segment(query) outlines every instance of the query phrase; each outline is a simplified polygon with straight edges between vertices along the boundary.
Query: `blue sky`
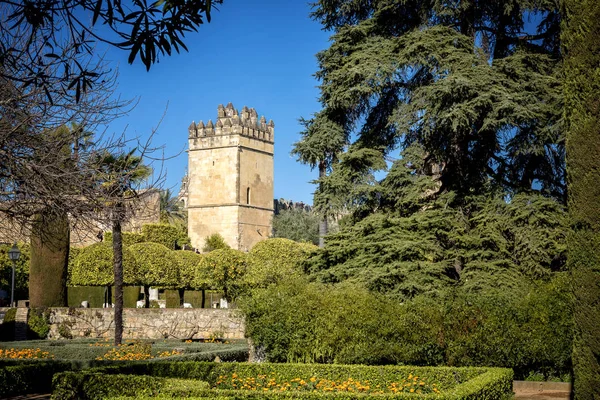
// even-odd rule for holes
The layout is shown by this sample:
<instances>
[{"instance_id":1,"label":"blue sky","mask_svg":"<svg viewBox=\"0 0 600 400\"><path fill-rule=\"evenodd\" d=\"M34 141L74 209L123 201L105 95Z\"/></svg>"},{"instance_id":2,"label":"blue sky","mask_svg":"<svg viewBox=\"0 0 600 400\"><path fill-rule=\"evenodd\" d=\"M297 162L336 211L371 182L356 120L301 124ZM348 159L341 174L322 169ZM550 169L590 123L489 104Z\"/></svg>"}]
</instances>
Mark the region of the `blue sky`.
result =
<instances>
[{"instance_id":1,"label":"blue sky","mask_svg":"<svg viewBox=\"0 0 600 400\"><path fill-rule=\"evenodd\" d=\"M308 183L318 175L308 167L297 162L290 154L293 143L299 140L299 116L307 117L319 110L317 81L313 76L317 69L315 53L328 47L329 33L322 31L320 25L309 18L310 6L304 1L266 0L262 1L226 0L212 16L212 23L200 26L198 33L188 33L185 41L189 51L163 58L147 72L141 63L127 64L127 53L109 49L106 59L119 69L119 91L123 97L139 97L139 105L128 115L111 124L109 131L119 133L127 126L127 135L145 137L159 122L166 109L166 114L153 140L153 146L165 145L165 156L177 154L187 147L187 128L192 121L216 119L217 104L232 102L239 110L245 105L256 108L258 112L275 121L275 197L311 203L314 185ZM177 190L187 167L187 153L183 153L165 163L167 177L164 187Z\"/></svg>"}]
</instances>

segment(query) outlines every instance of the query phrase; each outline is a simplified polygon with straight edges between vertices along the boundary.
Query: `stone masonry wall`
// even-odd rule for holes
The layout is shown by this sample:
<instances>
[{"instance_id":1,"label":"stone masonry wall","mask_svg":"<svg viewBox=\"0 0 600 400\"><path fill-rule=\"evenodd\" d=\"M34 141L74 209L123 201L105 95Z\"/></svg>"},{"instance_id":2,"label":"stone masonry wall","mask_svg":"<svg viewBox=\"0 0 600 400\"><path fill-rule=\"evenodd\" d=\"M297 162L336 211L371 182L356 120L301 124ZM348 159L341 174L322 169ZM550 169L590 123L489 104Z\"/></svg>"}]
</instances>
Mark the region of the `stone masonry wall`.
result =
<instances>
[{"instance_id":1,"label":"stone masonry wall","mask_svg":"<svg viewBox=\"0 0 600 400\"><path fill-rule=\"evenodd\" d=\"M168 338L185 339L194 339L215 337L230 339L244 339L244 323L242 318L236 315L236 311L224 309L125 309L123 314L124 324L123 339L164 339ZM51 308L49 339L74 338L108 338L114 336L114 309L72 308Z\"/></svg>"}]
</instances>

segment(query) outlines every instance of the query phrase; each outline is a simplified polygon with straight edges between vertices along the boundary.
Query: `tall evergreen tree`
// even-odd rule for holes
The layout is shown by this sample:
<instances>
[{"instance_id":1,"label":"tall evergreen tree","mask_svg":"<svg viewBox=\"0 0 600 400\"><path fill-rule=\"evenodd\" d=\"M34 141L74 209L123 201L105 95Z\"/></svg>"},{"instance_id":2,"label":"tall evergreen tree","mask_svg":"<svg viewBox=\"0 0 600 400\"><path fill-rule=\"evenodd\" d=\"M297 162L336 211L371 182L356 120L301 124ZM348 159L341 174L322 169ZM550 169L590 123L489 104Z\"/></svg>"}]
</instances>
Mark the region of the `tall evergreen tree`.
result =
<instances>
[{"instance_id":1,"label":"tall evergreen tree","mask_svg":"<svg viewBox=\"0 0 600 400\"><path fill-rule=\"evenodd\" d=\"M571 227L568 240L569 252L569 268L571 272L575 302L574 307L574 320L575 328L573 349L574 381L575 399L600 399L600 184L600 40L600 3L593 0L563 0L563 42L565 53L565 114L567 125L567 152L568 202Z\"/></svg>"},{"instance_id":2,"label":"tall evergreen tree","mask_svg":"<svg viewBox=\"0 0 600 400\"><path fill-rule=\"evenodd\" d=\"M373 171L385 167L384 160L401 145L420 144L425 148L428 163L440 170L441 190L455 190L464 195L484 187L489 179L512 193L538 188L557 197L564 196L563 141L561 135L561 90L557 73L559 60L558 9L554 2L531 2L520 0L501 2L444 2L437 0L379 0L367 2L356 0L323 0L315 3L313 16L323 24L324 29L333 31L331 47L318 54L323 113L340 131L333 134L326 124L311 126L294 149L301 161L316 165L315 160L323 160L323 143L336 137L335 158L329 158L327 179L321 173L316 204L328 197L337 197L331 190L352 186L351 180L369 181ZM525 21L534 12L541 16L535 28L525 30Z\"/></svg>"}]
</instances>

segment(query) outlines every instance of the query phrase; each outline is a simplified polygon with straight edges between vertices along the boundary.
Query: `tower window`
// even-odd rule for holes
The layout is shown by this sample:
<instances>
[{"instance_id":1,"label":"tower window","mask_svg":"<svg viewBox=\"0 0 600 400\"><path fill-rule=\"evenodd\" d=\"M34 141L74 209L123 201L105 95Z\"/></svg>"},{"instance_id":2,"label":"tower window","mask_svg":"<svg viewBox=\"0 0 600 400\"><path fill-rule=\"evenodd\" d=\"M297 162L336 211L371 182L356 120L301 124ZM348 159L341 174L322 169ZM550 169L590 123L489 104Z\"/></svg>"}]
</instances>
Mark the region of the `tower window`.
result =
<instances>
[{"instance_id":1,"label":"tower window","mask_svg":"<svg viewBox=\"0 0 600 400\"><path fill-rule=\"evenodd\" d=\"M246 204L250 204L250 187L248 187L246 191Z\"/></svg>"}]
</instances>

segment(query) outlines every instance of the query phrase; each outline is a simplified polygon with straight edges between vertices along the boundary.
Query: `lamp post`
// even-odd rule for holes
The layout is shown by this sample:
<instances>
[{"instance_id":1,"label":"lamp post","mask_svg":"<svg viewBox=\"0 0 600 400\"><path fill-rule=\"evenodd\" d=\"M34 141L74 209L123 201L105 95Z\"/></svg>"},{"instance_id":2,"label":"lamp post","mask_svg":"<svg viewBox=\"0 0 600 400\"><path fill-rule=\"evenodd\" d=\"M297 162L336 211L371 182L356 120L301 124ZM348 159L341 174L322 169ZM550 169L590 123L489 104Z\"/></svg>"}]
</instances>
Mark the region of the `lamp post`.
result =
<instances>
[{"instance_id":1,"label":"lamp post","mask_svg":"<svg viewBox=\"0 0 600 400\"><path fill-rule=\"evenodd\" d=\"M15 280L15 276L16 262L19 260L21 253L16 243L15 243L9 251L8 253L9 257L13 264L12 273L11 295L11 307L15 306L14 305L14 294Z\"/></svg>"}]
</instances>

